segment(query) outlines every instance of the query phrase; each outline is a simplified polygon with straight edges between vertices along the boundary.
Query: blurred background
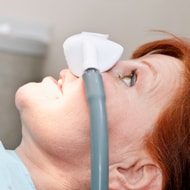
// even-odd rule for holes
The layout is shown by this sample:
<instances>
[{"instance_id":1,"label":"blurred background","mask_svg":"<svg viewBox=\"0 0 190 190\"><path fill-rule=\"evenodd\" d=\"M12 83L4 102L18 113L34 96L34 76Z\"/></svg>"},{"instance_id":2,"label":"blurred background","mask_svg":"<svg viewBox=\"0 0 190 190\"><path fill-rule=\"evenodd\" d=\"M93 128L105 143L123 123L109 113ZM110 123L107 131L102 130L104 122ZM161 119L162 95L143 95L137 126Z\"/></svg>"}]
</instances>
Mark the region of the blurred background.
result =
<instances>
[{"instance_id":1,"label":"blurred background","mask_svg":"<svg viewBox=\"0 0 190 190\"><path fill-rule=\"evenodd\" d=\"M0 93L0 139L7 148L14 148L20 143L21 132L19 116L14 104L14 96L18 87L30 81L40 81L45 76L50 75L58 78L60 70L66 67L65 61L62 49L62 45L65 39L70 36L84 31L91 32L105 33L110 35L110 39L119 43L125 48L122 59L127 59L136 47L145 42L161 38L160 34L152 32L150 30L158 29L165 30L181 36L190 37L190 14L189 10L190 4L190 0L161 0L157 1L153 0L13 0L0 0Z\"/></svg>"}]
</instances>

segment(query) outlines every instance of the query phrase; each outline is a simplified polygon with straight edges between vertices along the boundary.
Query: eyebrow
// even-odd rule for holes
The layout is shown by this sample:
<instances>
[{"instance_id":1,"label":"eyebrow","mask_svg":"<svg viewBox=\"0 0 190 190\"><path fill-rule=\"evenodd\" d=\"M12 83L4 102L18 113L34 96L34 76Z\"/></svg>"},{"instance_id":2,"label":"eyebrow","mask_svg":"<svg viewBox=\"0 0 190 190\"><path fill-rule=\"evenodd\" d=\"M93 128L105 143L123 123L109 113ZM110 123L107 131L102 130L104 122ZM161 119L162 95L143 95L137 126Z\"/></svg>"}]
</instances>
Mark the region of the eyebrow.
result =
<instances>
[{"instance_id":1,"label":"eyebrow","mask_svg":"<svg viewBox=\"0 0 190 190\"><path fill-rule=\"evenodd\" d=\"M150 64L151 63L145 60L143 60L140 62L146 65L150 68L150 71L151 69L153 73L156 74L157 72L154 67Z\"/></svg>"}]
</instances>

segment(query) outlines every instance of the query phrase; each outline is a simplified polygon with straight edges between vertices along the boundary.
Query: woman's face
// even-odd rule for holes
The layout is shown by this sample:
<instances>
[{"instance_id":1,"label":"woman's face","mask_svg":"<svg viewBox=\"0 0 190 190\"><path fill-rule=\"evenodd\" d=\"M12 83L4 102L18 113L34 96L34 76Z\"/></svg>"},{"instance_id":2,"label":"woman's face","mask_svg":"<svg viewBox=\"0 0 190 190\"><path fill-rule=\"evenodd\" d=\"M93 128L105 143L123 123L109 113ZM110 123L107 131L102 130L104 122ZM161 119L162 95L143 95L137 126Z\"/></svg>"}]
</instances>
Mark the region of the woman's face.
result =
<instances>
[{"instance_id":1,"label":"woman's face","mask_svg":"<svg viewBox=\"0 0 190 190\"><path fill-rule=\"evenodd\" d=\"M183 69L180 61L172 57L157 54L145 56L137 59L118 62L114 67L107 72L102 73L106 96L106 105L107 109L110 147L110 163L118 162L127 158L129 153L142 148L142 143L144 135L152 129L154 124L160 113L169 102L172 97L176 93L181 81L180 75ZM63 70L60 74L60 79L57 81L50 77L45 78L41 83L30 83L25 85L18 90L16 96L16 104L19 111L24 128L24 134L29 134L30 138L53 155L60 156L64 155L65 160L68 156L68 162L75 162L79 165L78 158L85 161L79 164L86 164L90 154L90 136L89 115L86 97L84 90L84 86L82 78L77 78L71 74L70 70Z\"/></svg>"}]
</instances>

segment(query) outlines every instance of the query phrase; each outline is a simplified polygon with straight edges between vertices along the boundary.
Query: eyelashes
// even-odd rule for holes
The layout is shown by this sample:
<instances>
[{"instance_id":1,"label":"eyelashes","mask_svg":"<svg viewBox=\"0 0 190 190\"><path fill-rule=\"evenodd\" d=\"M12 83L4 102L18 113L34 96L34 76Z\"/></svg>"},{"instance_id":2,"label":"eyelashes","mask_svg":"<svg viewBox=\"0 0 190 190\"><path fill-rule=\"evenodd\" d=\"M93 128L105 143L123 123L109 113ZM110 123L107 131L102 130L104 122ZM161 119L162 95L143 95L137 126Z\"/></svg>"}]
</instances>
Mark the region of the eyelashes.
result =
<instances>
[{"instance_id":1,"label":"eyelashes","mask_svg":"<svg viewBox=\"0 0 190 190\"><path fill-rule=\"evenodd\" d=\"M126 75L125 77L125 75L123 76L119 75L119 79L120 79L129 87L131 87L135 85L137 79L137 75L135 70L133 70L130 75Z\"/></svg>"}]
</instances>

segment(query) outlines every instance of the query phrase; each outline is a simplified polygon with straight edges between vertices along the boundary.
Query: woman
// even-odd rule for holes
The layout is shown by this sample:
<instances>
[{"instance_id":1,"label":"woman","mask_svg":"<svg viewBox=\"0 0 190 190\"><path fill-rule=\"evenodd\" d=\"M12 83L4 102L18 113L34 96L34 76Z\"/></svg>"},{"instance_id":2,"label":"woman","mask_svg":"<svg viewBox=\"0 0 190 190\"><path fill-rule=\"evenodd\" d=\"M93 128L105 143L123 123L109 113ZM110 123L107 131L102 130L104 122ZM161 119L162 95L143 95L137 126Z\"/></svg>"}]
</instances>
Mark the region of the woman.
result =
<instances>
[{"instance_id":1,"label":"woman","mask_svg":"<svg viewBox=\"0 0 190 190\"><path fill-rule=\"evenodd\" d=\"M131 189L145 190L185 190L190 189L190 160L189 156L190 152L190 124L189 120L190 104L189 100L190 90L190 44L187 42L175 37L171 39L156 41L142 46L134 52L132 59L125 61L120 61L111 69L108 72L102 73L106 96L106 102L108 117L110 155L109 172L109 190ZM16 150L17 159L21 159L24 164L25 170L25 175L29 176L28 182L31 188L38 190L90 189L90 133L88 108L82 78L75 78L68 69L60 72L60 76L58 81L50 77L45 78L41 83L30 83L23 86L16 92L16 104L21 116L23 138L21 143Z\"/></svg>"}]
</instances>

